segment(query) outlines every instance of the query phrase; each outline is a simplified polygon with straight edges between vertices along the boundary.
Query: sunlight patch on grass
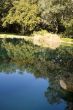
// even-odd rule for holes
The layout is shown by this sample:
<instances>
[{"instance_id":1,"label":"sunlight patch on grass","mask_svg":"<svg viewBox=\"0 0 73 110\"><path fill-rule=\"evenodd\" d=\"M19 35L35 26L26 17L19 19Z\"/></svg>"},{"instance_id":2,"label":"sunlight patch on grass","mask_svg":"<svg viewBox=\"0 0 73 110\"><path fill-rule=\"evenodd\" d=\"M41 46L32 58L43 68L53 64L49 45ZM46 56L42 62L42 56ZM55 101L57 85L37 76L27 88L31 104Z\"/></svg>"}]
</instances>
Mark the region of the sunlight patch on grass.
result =
<instances>
[{"instance_id":1,"label":"sunlight patch on grass","mask_svg":"<svg viewBox=\"0 0 73 110\"><path fill-rule=\"evenodd\" d=\"M35 34L33 37L33 42L36 46L37 45L44 47L48 47L52 49L54 49L60 46L61 42L61 40L59 36L55 34L47 33L46 34L42 35L44 36Z\"/></svg>"}]
</instances>

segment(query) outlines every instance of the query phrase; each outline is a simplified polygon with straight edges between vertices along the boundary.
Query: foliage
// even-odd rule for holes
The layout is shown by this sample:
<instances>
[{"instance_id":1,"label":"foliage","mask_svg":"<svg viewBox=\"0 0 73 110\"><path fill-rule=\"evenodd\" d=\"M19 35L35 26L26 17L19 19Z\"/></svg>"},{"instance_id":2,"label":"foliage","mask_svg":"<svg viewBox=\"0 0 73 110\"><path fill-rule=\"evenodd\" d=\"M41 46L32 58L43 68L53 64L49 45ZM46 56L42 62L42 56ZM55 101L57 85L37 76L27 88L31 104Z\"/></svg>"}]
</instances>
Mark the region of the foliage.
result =
<instances>
[{"instance_id":1,"label":"foliage","mask_svg":"<svg viewBox=\"0 0 73 110\"><path fill-rule=\"evenodd\" d=\"M73 36L73 0L2 0L0 4L1 8L0 6L0 25L3 29L4 32L4 30L6 31L20 33L24 34L27 33L38 30L43 29L54 32L59 33L64 33L69 36L69 35Z\"/></svg>"},{"instance_id":2,"label":"foliage","mask_svg":"<svg viewBox=\"0 0 73 110\"><path fill-rule=\"evenodd\" d=\"M73 36L73 19L72 19L66 23L65 24L66 30L65 34L66 32L66 35L71 35L73 38L72 34Z\"/></svg>"},{"instance_id":3,"label":"foliage","mask_svg":"<svg viewBox=\"0 0 73 110\"><path fill-rule=\"evenodd\" d=\"M48 23L49 28L55 32L61 32L65 30L65 26L63 22L67 21L65 22L67 22L73 18L73 1L71 0L39 0L39 4L41 8L40 7L41 11L41 18L43 19L43 23L44 21L47 25Z\"/></svg>"},{"instance_id":4,"label":"foliage","mask_svg":"<svg viewBox=\"0 0 73 110\"><path fill-rule=\"evenodd\" d=\"M21 30L23 34L26 32L34 30L34 29L38 23L39 21L38 13L39 15L38 10L38 9L36 4L31 5L30 3L23 1L25 0L19 0L21 1L17 1L13 2L13 7L9 10L8 15L4 18L3 19L3 26L11 25L14 24L18 24L20 27L20 32Z\"/></svg>"}]
</instances>

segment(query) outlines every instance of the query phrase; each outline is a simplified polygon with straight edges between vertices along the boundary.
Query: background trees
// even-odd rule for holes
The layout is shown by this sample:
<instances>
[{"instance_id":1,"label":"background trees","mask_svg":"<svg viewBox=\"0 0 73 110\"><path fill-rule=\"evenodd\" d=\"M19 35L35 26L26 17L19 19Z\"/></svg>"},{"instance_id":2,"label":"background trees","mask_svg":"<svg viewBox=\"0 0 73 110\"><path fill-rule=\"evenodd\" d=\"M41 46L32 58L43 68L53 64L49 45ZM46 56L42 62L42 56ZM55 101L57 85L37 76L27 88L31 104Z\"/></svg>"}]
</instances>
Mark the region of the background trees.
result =
<instances>
[{"instance_id":1,"label":"background trees","mask_svg":"<svg viewBox=\"0 0 73 110\"><path fill-rule=\"evenodd\" d=\"M20 33L24 34L27 33L31 32L35 30L46 29L46 30L58 33L62 33L61 32L66 34L67 35L71 35L72 37L73 33L73 0L2 0L0 3L0 26L2 30L2 27L4 32L4 30L6 31Z\"/></svg>"},{"instance_id":2,"label":"background trees","mask_svg":"<svg viewBox=\"0 0 73 110\"><path fill-rule=\"evenodd\" d=\"M64 32L66 30L67 32L68 28L72 29L71 28L73 29L72 23L73 21L72 22L73 16L73 1L71 0L39 0L39 5L41 12L41 17L46 24L48 24L49 28L53 31L58 32ZM69 24L67 28L67 26L68 22Z\"/></svg>"}]
</instances>

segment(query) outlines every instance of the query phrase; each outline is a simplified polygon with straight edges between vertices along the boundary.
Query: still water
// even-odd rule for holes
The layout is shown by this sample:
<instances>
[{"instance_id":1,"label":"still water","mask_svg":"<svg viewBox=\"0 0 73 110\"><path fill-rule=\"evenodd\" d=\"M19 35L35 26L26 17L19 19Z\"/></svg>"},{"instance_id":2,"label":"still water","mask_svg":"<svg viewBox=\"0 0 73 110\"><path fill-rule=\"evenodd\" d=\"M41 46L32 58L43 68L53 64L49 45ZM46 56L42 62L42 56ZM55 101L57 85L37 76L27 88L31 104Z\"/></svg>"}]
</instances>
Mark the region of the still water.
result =
<instances>
[{"instance_id":1,"label":"still water","mask_svg":"<svg viewBox=\"0 0 73 110\"><path fill-rule=\"evenodd\" d=\"M63 109L67 106L66 105L65 101L61 99L59 103L57 102L53 104L52 103L54 102L48 102L45 96L45 93L49 85L48 79L40 78L36 78L33 74L29 73L26 71L24 71L21 75L19 70L16 70L16 72L14 72L11 74L6 74L3 72L0 73L0 110L49 110L47 109L52 110L65 110ZM49 99L51 97L50 95ZM55 100L54 98L53 100Z\"/></svg>"},{"instance_id":2,"label":"still water","mask_svg":"<svg viewBox=\"0 0 73 110\"><path fill-rule=\"evenodd\" d=\"M68 78L67 80L70 85L70 81L71 79L71 84L73 84L73 46L62 46L54 50L48 49L42 49L37 47L37 48L30 45L28 48L28 46L22 46L23 44L18 47L18 44L16 47L15 44L9 44L12 42L8 41L10 42L8 45L8 43L4 46L0 48L0 110L73 110L73 93L63 90L60 86L60 79L66 79L66 77ZM69 78L67 77L68 75L69 77Z\"/></svg>"}]
</instances>

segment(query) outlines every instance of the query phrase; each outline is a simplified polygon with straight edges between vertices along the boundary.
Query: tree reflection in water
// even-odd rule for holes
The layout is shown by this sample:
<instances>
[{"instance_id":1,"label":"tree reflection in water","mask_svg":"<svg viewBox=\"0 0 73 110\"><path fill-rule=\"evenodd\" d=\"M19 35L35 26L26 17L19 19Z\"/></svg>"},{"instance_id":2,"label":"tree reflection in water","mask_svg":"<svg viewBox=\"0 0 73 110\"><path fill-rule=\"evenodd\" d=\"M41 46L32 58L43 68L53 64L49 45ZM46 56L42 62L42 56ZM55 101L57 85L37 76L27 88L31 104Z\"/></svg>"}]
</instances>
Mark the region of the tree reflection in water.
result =
<instances>
[{"instance_id":1,"label":"tree reflection in water","mask_svg":"<svg viewBox=\"0 0 73 110\"><path fill-rule=\"evenodd\" d=\"M70 81L73 86L73 46L70 47L68 46L63 45L58 48L54 50L49 49L41 48L34 46L31 44L29 44L29 47L27 42L25 42L25 45L23 41L16 42L16 43L10 40L9 41L5 41L5 44L0 41L0 49L1 47L0 54L1 61L0 64L0 72L4 72L8 74L15 72L16 70L20 70L18 72L19 74L23 74L23 71L31 72L36 77L40 77L47 78L49 82L49 86L45 92L44 94L50 104L59 104L63 100L65 101L67 106L66 109L67 110L73 110L73 93L72 93L62 90L62 88L60 88L60 83L59 85L60 79L67 79L68 84ZM6 61L6 57L10 59L11 60ZM6 51L6 55L5 57L5 53ZM19 42L19 46L18 44ZM69 75L69 79L68 77Z\"/></svg>"}]
</instances>

